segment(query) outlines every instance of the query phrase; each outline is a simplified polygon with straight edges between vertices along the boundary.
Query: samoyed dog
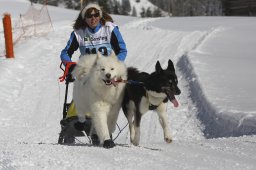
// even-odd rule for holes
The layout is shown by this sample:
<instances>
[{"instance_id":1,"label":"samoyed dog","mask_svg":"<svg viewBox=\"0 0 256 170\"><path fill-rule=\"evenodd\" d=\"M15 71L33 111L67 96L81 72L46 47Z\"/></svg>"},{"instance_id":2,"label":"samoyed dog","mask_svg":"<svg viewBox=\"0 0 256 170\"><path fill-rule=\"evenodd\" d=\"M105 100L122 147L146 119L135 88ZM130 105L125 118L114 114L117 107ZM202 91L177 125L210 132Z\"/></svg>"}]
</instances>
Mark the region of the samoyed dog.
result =
<instances>
[{"instance_id":1,"label":"samoyed dog","mask_svg":"<svg viewBox=\"0 0 256 170\"><path fill-rule=\"evenodd\" d=\"M120 82L120 80L127 80L127 70L125 64L117 59L116 55L113 53L109 56L103 56L99 53L95 54L81 56L72 74L75 78L73 89L73 99L77 110L78 122L85 122L85 115L91 113L92 127L98 136L101 144L106 148L111 148L115 146L114 142L111 138L111 134L114 132L118 116L121 106L124 94L125 83Z\"/></svg>"}]
</instances>

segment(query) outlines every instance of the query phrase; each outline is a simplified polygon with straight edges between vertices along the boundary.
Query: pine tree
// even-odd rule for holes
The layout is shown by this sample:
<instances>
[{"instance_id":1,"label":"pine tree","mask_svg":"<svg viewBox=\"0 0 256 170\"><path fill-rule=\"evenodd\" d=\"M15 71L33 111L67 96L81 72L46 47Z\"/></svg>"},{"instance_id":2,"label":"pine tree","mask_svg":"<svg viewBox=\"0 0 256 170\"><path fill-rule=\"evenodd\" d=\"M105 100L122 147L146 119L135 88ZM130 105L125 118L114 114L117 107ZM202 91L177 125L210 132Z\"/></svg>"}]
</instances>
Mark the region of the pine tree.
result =
<instances>
[{"instance_id":1,"label":"pine tree","mask_svg":"<svg viewBox=\"0 0 256 170\"><path fill-rule=\"evenodd\" d=\"M153 12L153 17L162 17L162 13L160 9L158 8L156 8Z\"/></svg>"},{"instance_id":2,"label":"pine tree","mask_svg":"<svg viewBox=\"0 0 256 170\"><path fill-rule=\"evenodd\" d=\"M47 4L50 5L54 6L58 6L58 0L47 0Z\"/></svg>"},{"instance_id":3,"label":"pine tree","mask_svg":"<svg viewBox=\"0 0 256 170\"><path fill-rule=\"evenodd\" d=\"M73 9L72 1L70 0L66 0L65 2L65 6L66 8Z\"/></svg>"},{"instance_id":4,"label":"pine tree","mask_svg":"<svg viewBox=\"0 0 256 170\"><path fill-rule=\"evenodd\" d=\"M131 10L131 8L130 1L128 0L122 0L121 9L121 14L124 15L128 15Z\"/></svg>"},{"instance_id":5,"label":"pine tree","mask_svg":"<svg viewBox=\"0 0 256 170\"><path fill-rule=\"evenodd\" d=\"M120 7L121 9L120 4L117 0L113 0L112 4L113 2L113 12L111 13L116 14L120 14Z\"/></svg>"},{"instance_id":6,"label":"pine tree","mask_svg":"<svg viewBox=\"0 0 256 170\"><path fill-rule=\"evenodd\" d=\"M132 12L132 16L137 16L137 12L135 7L133 6Z\"/></svg>"},{"instance_id":7,"label":"pine tree","mask_svg":"<svg viewBox=\"0 0 256 170\"><path fill-rule=\"evenodd\" d=\"M65 4L66 8L79 10L81 7L80 0L65 0Z\"/></svg>"},{"instance_id":8,"label":"pine tree","mask_svg":"<svg viewBox=\"0 0 256 170\"><path fill-rule=\"evenodd\" d=\"M108 0L98 0L98 3L99 5L105 12L110 13L110 3L112 3Z\"/></svg>"},{"instance_id":9,"label":"pine tree","mask_svg":"<svg viewBox=\"0 0 256 170\"><path fill-rule=\"evenodd\" d=\"M37 0L30 0L31 3L37 3L39 1Z\"/></svg>"},{"instance_id":10,"label":"pine tree","mask_svg":"<svg viewBox=\"0 0 256 170\"><path fill-rule=\"evenodd\" d=\"M146 11L146 17L152 17L153 15L152 16L152 12L149 6Z\"/></svg>"},{"instance_id":11,"label":"pine tree","mask_svg":"<svg viewBox=\"0 0 256 170\"><path fill-rule=\"evenodd\" d=\"M142 10L140 14L142 18L146 17L146 11L144 7L142 7Z\"/></svg>"}]
</instances>

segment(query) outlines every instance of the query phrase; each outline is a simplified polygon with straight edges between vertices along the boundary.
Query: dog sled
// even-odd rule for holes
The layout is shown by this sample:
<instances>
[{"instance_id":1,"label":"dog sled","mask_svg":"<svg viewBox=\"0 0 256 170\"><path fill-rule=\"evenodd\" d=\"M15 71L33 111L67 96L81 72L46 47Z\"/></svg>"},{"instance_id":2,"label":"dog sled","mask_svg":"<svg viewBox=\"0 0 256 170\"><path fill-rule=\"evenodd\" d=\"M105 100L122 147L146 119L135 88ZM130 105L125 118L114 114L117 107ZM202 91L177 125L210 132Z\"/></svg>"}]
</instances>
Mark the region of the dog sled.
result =
<instances>
[{"instance_id":1,"label":"dog sled","mask_svg":"<svg viewBox=\"0 0 256 170\"><path fill-rule=\"evenodd\" d=\"M63 114L62 120L60 121L61 129L60 134L59 132L58 144L74 144L77 137L85 137L87 136L90 142L90 143L97 144L99 143L97 136L93 135L95 136L90 137L91 121L90 117L87 117L86 121L84 124L82 129L78 130L75 127L75 123L77 123L78 119L74 103L72 100L69 103L68 100L69 85L74 82L74 80L71 75L69 70L73 67L74 67L76 63L75 62L71 62L66 65L65 69L62 68L63 64L61 62L60 68L64 73L62 77L59 78L61 82L65 81L65 96L64 101L62 114Z\"/></svg>"}]
</instances>

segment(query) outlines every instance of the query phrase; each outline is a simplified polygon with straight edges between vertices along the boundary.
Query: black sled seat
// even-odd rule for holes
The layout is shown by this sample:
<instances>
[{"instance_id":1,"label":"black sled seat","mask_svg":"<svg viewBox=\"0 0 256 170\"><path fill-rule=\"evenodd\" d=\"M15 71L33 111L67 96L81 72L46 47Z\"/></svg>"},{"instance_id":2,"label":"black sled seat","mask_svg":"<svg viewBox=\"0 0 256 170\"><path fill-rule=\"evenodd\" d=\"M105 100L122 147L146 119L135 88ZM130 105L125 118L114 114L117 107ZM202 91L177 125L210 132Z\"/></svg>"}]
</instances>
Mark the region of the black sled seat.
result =
<instances>
[{"instance_id":1,"label":"black sled seat","mask_svg":"<svg viewBox=\"0 0 256 170\"><path fill-rule=\"evenodd\" d=\"M61 144L71 144L75 143L75 137L79 137L84 136L86 135L82 132L84 131L79 131L74 128L74 125L77 121L78 120L77 117L73 116L75 117L71 117L63 119L60 122L61 127L61 131L59 135L58 143Z\"/></svg>"}]
</instances>

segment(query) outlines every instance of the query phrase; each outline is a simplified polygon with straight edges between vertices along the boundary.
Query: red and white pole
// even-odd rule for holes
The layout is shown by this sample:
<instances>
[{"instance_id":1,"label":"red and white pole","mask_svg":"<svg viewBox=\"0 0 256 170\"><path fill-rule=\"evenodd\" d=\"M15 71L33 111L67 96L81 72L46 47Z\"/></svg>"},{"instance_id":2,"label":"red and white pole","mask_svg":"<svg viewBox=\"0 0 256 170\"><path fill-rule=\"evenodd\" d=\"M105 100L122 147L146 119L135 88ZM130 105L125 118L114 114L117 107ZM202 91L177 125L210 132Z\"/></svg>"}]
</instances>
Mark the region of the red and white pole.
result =
<instances>
[{"instance_id":1,"label":"red and white pole","mask_svg":"<svg viewBox=\"0 0 256 170\"><path fill-rule=\"evenodd\" d=\"M13 43L12 32L11 15L7 13L5 13L3 19L4 34L5 38L6 55L7 58L14 58Z\"/></svg>"}]
</instances>

